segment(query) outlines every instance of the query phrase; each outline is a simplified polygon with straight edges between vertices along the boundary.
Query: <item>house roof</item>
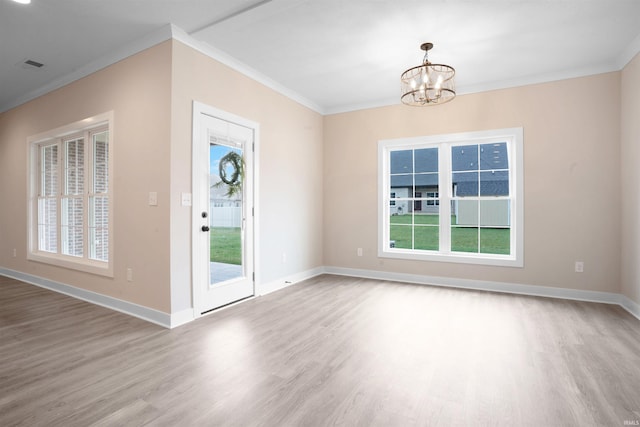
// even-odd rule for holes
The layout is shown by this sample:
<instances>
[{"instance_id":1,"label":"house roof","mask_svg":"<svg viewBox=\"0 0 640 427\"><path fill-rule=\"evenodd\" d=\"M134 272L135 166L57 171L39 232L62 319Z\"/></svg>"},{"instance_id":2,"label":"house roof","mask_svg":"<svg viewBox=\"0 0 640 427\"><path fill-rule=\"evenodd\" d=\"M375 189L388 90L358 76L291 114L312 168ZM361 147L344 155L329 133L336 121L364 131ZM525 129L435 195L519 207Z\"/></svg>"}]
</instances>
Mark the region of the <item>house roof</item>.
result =
<instances>
[{"instance_id":1,"label":"house roof","mask_svg":"<svg viewBox=\"0 0 640 427\"><path fill-rule=\"evenodd\" d=\"M508 195L509 184L507 143L502 142L461 145L452 146L451 150L452 178L456 196L477 196L479 191L481 196L497 196ZM422 148L390 151L390 188L434 187L438 187L438 148Z\"/></svg>"}]
</instances>

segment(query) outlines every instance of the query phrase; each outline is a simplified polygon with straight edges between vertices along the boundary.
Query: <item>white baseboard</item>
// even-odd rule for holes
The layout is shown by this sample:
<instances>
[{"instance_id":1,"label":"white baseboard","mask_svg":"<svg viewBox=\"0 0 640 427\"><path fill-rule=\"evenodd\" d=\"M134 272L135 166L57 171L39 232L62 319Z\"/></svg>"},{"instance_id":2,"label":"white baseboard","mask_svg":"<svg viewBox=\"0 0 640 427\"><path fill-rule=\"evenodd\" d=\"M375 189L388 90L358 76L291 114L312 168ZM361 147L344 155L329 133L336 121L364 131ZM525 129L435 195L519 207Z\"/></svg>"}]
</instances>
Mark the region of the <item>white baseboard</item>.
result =
<instances>
[{"instance_id":1,"label":"white baseboard","mask_svg":"<svg viewBox=\"0 0 640 427\"><path fill-rule=\"evenodd\" d=\"M172 327L172 316L163 312L126 301L58 282L25 273L3 268L0 268L0 274L27 283L54 291L88 302L117 311L136 317L167 328Z\"/></svg>"},{"instance_id":2,"label":"white baseboard","mask_svg":"<svg viewBox=\"0 0 640 427\"><path fill-rule=\"evenodd\" d=\"M631 314L640 320L640 305L629 298L623 295L620 295L620 301L619 305L626 310Z\"/></svg>"},{"instance_id":3,"label":"white baseboard","mask_svg":"<svg viewBox=\"0 0 640 427\"><path fill-rule=\"evenodd\" d=\"M256 284L256 296L260 296L283 289L304 280L312 278L325 273L325 267L318 267L313 269L312 269L288 276L266 283L260 284Z\"/></svg>"},{"instance_id":4,"label":"white baseboard","mask_svg":"<svg viewBox=\"0 0 640 427\"><path fill-rule=\"evenodd\" d=\"M557 298L619 305L640 321L640 304L623 295L615 293L571 289L543 286L517 284L421 275L336 267L318 267L313 269L291 275L266 283L256 285L256 296L265 295L325 273L346 276L458 288ZM167 328L174 328L190 322L196 318L192 308L170 314L129 302L40 277L0 267L0 275L5 276L54 291L130 315Z\"/></svg>"},{"instance_id":5,"label":"white baseboard","mask_svg":"<svg viewBox=\"0 0 640 427\"><path fill-rule=\"evenodd\" d=\"M571 289L545 286L530 285L463 279L445 277L429 276L390 272L336 267L324 267L324 273L331 274L410 283L468 289L546 297L602 303L619 305L640 320L640 305L623 295L616 293Z\"/></svg>"},{"instance_id":6,"label":"white baseboard","mask_svg":"<svg viewBox=\"0 0 640 427\"><path fill-rule=\"evenodd\" d=\"M170 314L170 328L174 328L183 325L192 321L196 319L195 313L193 308L188 308L175 313Z\"/></svg>"}]
</instances>

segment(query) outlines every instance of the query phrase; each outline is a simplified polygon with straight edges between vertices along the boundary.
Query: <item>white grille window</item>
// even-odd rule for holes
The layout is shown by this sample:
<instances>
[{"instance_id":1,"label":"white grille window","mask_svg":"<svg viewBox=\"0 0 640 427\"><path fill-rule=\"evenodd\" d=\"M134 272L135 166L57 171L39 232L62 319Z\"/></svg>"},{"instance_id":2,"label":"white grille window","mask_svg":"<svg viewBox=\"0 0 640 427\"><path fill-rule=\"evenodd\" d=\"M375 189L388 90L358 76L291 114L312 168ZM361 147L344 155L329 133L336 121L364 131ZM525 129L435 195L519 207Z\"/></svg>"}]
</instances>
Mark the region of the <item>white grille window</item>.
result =
<instances>
[{"instance_id":1,"label":"white grille window","mask_svg":"<svg viewBox=\"0 0 640 427\"><path fill-rule=\"evenodd\" d=\"M379 141L379 223L378 254L382 257L509 266L523 266L523 185L522 128Z\"/></svg>"},{"instance_id":2,"label":"white grille window","mask_svg":"<svg viewBox=\"0 0 640 427\"><path fill-rule=\"evenodd\" d=\"M90 128L78 129L84 123L98 120L88 119L31 139L32 184L33 200L31 215L32 219L30 258L101 274L110 274L110 184L109 163L110 159L109 120L103 120ZM68 130L77 125L76 130Z\"/></svg>"}]
</instances>

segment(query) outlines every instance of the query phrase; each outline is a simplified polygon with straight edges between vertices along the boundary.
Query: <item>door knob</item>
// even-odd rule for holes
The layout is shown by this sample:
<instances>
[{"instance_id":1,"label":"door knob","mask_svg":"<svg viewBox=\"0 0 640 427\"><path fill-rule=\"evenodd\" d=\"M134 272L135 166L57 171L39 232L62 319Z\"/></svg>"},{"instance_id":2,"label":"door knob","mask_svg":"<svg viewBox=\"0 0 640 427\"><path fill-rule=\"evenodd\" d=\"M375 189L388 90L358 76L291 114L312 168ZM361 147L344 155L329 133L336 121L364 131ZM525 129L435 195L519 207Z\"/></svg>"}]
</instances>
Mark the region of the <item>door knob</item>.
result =
<instances>
[{"instance_id":1,"label":"door knob","mask_svg":"<svg viewBox=\"0 0 640 427\"><path fill-rule=\"evenodd\" d=\"M201 228L202 231L204 232L208 232L210 229L210 227L206 225L203 225Z\"/></svg>"}]
</instances>

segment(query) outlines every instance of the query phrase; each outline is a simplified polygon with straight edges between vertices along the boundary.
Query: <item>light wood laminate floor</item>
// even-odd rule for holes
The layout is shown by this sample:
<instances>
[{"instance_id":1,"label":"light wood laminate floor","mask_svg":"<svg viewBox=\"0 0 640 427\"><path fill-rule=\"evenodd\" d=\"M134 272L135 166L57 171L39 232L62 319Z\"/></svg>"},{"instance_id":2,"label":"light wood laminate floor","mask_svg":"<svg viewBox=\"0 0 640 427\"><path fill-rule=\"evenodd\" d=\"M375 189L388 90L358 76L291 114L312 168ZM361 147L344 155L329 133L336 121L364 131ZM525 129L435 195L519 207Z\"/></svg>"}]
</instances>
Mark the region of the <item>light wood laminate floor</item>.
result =
<instances>
[{"instance_id":1,"label":"light wood laminate floor","mask_svg":"<svg viewBox=\"0 0 640 427\"><path fill-rule=\"evenodd\" d=\"M623 426L640 421L640 322L617 306L601 304L443 288L325 275L217 312L170 331L141 320L0 276L0 426L121 426L126 425L201 426L412 426L498 425L513 426Z\"/></svg>"}]
</instances>

